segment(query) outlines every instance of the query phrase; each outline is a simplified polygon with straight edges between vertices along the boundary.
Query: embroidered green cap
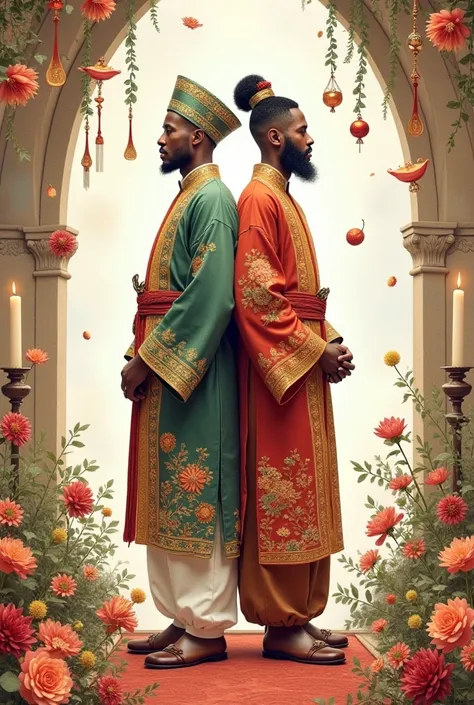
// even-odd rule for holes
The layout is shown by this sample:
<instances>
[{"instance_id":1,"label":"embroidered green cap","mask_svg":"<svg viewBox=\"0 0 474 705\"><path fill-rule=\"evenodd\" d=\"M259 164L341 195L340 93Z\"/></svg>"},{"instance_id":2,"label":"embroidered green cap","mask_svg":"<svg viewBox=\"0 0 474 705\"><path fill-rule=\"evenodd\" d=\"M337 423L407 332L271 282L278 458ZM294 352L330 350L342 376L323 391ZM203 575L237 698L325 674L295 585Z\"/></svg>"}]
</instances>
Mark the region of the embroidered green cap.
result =
<instances>
[{"instance_id":1,"label":"embroidered green cap","mask_svg":"<svg viewBox=\"0 0 474 705\"><path fill-rule=\"evenodd\" d=\"M241 126L240 121L228 107L209 91L193 81L183 76L178 76L168 110L175 112L200 128L217 144L230 134Z\"/></svg>"}]
</instances>

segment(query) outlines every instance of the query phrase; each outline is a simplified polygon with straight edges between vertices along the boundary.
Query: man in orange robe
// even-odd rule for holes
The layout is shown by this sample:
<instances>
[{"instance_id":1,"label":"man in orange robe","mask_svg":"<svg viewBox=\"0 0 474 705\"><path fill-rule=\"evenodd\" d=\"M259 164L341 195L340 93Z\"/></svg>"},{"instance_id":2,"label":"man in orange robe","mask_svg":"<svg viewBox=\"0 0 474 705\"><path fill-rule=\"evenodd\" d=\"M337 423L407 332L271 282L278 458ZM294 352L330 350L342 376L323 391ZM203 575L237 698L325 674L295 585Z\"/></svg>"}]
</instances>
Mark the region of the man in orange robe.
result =
<instances>
[{"instance_id":1,"label":"man in orange robe","mask_svg":"<svg viewBox=\"0 0 474 705\"><path fill-rule=\"evenodd\" d=\"M242 489L243 529L240 570L240 595L242 612L248 621L265 627L263 656L314 664L344 663L347 638L312 625L311 620L325 610L329 589L330 555L342 550L343 543L334 428L329 382L338 383L353 371L352 356L339 334L325 320L327 289L321 289L313 241L303 212L290 194L287 183L293 173L308 181L315 180L316 170L310 161L312 140L307 131L306 119L295 101L275 96L269 82L254 74L242 80L235 89L235 102L241 110L251 111L250 130L261 151L261 163L255 167L251 183L244 189L238 205L240 224L236 262L235 313L242 341L239 365L241 405Z\"/></svg>"}]
</instances>

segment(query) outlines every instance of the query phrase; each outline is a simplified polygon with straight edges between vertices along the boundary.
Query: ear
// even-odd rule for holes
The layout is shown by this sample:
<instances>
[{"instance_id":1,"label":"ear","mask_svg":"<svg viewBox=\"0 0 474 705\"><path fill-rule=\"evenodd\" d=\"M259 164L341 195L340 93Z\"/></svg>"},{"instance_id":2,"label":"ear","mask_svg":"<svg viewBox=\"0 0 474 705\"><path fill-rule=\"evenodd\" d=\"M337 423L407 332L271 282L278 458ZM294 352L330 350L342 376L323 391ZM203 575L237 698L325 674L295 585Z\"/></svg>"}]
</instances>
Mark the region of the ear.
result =
<instances>
[{"instance_id":1,"label":"ear","mask_svg":"<svg viewBox=\"0 0 474 705\"><path fill-rule=\"evenodd\" d=\"M277 129L273 128L272 128L267 132L267 137L269 141L273 146L280 147L282 143L282 135Z\"/></svg>"},{"instance_id":2,"label":"ear","mask_svg":"<svg viewBox=\"0 0 474 705\"><path fill-rule=\"evenodd\" d=\"M192 133L192 144L193 146L197 146L203 142L205 135L204 131L200 129L196 130Z\"/></svg>"}]
</instances>

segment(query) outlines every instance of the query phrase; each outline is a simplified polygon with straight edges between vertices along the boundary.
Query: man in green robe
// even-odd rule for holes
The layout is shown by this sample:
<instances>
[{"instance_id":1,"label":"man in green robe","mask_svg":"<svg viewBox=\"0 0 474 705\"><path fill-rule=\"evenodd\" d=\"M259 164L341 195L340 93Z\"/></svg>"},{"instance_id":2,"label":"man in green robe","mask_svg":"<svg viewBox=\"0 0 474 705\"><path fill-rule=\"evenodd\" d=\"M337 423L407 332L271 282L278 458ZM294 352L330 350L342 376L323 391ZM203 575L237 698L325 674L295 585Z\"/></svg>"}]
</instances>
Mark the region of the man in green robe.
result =
<instances>
[{"instance_id":1,"label":"man in green robe","mask_svg":"<svg viewBox=\"0 0 474 705\"><path fill-rule=\"evenodd\" d=\"M157 609L173 621L164 632L129 642L129 651L146 655L146 668L173 668L226 659L225 630L237 622L237 563L240 529L239 504L239 434L234 335L232 325L234 260L238 223L235 201L212 162L215 146L241 124L226 106L203 87L179 75L168 109L159 143L163 173L181 172L180 190L168 211L151 250L145 282L133 281L138 294L138 309L134 325L135 340L126 356L129 361L122 371L122 391L133 403L128 476L127 507L124 540L147 545L147 561L151 592Z\"/></svg>"}]
</instances>

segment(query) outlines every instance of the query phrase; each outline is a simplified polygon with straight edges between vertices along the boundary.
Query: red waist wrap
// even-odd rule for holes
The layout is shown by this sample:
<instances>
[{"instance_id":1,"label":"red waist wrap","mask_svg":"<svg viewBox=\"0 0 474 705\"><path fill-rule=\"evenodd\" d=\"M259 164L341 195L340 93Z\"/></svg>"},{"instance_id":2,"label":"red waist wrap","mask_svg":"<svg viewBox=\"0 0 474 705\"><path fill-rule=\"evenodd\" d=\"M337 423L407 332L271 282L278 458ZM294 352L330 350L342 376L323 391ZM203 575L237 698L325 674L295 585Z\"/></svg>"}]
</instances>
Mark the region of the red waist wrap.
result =
<instances>
[{"instance_id":1,"label":"red waist wrap","mask_svg":"<svg viewBox=\"0 0 474 705\"><path fill-rule=\"evenodd\" d=\"M285 296L295 312L298 318L305 320L312 320L321 322L325 322L326 306L326 301L314 295L303 292L287 292Z\"/></svg>"},{"instance_id":2,"label":"red waist wrap","mask_svg":"<svg viewBox=\"0 0 474 705\"><path fill-rule=\"evenodd\" d=\"M138 482L138 455L140 402L133 403L132 412L129 453L126 510L124 534L124 541L129 543L135 539L136 531L137 498ZM146 320L148 316L162 316L166 314L180 295L179 291L158 290L144 292L138 295L137 300L138 307L134 322L135 348L135 355L144 341L146 334Z\"/></svg>"}]
</instances>

